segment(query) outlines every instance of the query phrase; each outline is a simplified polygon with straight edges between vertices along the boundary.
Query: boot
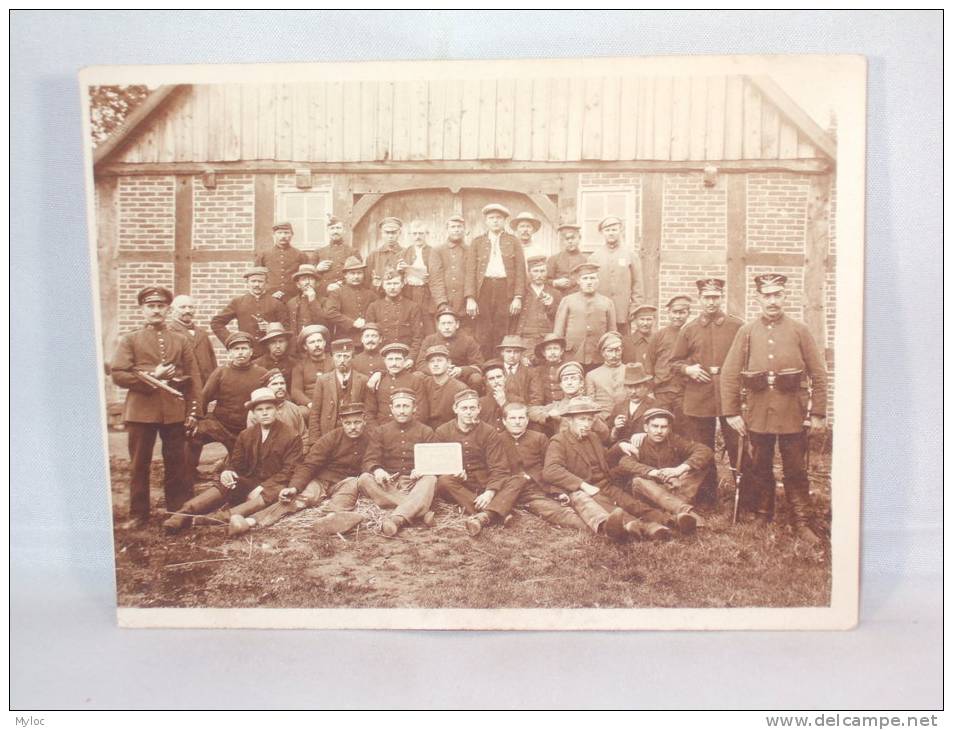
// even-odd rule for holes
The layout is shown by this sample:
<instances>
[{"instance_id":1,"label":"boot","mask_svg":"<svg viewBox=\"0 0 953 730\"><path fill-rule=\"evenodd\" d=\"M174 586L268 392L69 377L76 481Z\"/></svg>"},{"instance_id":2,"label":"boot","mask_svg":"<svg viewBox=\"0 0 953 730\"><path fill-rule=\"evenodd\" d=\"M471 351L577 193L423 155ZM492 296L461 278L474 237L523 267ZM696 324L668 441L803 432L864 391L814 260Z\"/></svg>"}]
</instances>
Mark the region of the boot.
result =
<instances>
[{"instance_id":1,"label":"boot","mask_svg":"<svg viewBox=\"0 0 953 730\"><path fill-rule=\"evenodd\" d=\"M187 501L180 509L178 514L171 515L163 524L163 530L168 534L174 534L193 525L193 516L200 516L212 510L223 502L223 497L217 489L209 489Z\"/></svg>"},{"instance_id":2,"label":"boot","mask_svg":"<svg viewBox=\"0 0 953 730\"><path fill-rule=\"evenodd\" d=\"M489 513L481 511L466 520L465 524L467 531L471 537L475 537L481 532L483 528L491 522L491 517Z\"/></svg>"},{"instance_id":3,"label":"boot","mask_svg":"<svg viewBox=\"0 0 953 730\"><path fill-rule=\"evenodd\" d=\"M435 512L431 510L426 512L422 518L423 525L429 528L433 527L435 520Z\"/></svg>"},{"instance_id":4,"label":"boot","mask_svg":"<svg viewBox=\"0 0 953 730\"><path fill-rule=\"evenodd\" d=\"M604 522L606 535L615 542L625 542L628 538L628 534L625 524L625 515L622 508L616 507L609 515L608 519Z\"/></svg>"},{"instance_id":5,"label":"boot","mask_svg":"<svg viewBox=\"0 0 953 730\"><path fill-rule=\"evenodd\" d=\"M698 518L689 510L681 513L676 516L675 523L676 528L681 535L690 535L694 534L698 525Z\"/></svg>"},{"instance_id":6,"label":"boot","mask_svg":"<svg viewBox=\"0 0 953 730\"><path fill-rule=\"evenodd\" d=\"M667 527L657 523L648 523L643 526L633 520L625 525L626 531L634 535L639 536L652 541L670 541L673 537L673 532Z\"/></svg>"},{"instance_id":7,"label":"boot","mask_svg":"<svg viewBox=\"0 0 953 730\"><path fill-rule=\"evenodd\" d=\"M250 520L241 515L231 515L227 529L228 536L236 536L248 532L255 523L255 520Z\"/></svg>"},{"instance_id":8,"label":"boot","mask_svg":"<svg viewBox=\"0 0 953 730\"><path fill-rule=\"evenodd\" d=\"M811 509L809 495L805 492L792 490L786 494L791 517L793 531L796 538L812 547L818 545L822 540L810 529Z\"/></svg>"},{"instance_id":9,"label":"boot","mask_svg":"<svg viewBox=\"0 0 953 730\"><path fill-rule=\"evenodd\" d=\"M398 534L399 530L406 526L407 523L404 517L397 515L393 515L383 519L381 528L382 534L388 537L394 537Z\"/></svg>"},{"instance_id":10,"label":"boot","mask_svg":"<svg viewBox=\"0 0 953 730\"><path fill-rule=\"evenodd\" d=\"M317 535L327 536L346 533L364 520L363 516L356 512L338 512L325 515L316 520L314 524L314 530Z\"/></svg>"}]
</instances>

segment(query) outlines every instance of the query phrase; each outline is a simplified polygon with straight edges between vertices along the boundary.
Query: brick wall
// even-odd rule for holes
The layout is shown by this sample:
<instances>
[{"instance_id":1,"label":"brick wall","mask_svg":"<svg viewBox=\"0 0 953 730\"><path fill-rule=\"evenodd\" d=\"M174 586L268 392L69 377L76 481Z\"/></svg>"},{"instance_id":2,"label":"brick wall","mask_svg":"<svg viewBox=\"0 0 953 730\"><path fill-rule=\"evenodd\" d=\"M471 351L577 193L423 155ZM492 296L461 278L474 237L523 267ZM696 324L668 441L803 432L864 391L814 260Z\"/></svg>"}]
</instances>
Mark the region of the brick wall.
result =
<instances>
[{"instance_id":1,"label":"brick wall","mask_svg":"<svg viewBox=\"0 0 953 730\"><path fill-rule=\"evenodd\" d=\"M804 321L804 283L802 267L771 267L749 266L746 269L746 311L743 319L750 320L761 315L761 310L757 298L757 292L753 281L755 276L767 273L776 273L785 275L788 279L786 286L787 293L785 307L786 313L798 320Z\"/></svg>"},{"instance_id":2,"label":"brick wall","mask_svg":"<svg viewBox=\"0 0 953 730\"><path fill-rule=\"evenodd\" d=\"M664 176L663 201L662 250L701 251L726 250L726 225L727 217L725 176L719 176L715 186L705 187L702 174L682 174L672 173Z\"/></svg>"},{"instance_id":3,"label":"brick wall","mask_svg":"<svg viewBox=\"0 0 953 730\"><path fill-rule=\"evenodd\" d=\"M659 277L659 306L663 307L670 298L677 295L689 295L694 301L692 316L696 315L700 310L698 303L698 292L695 282L701 278L714 277L726 279L726 267L722 265L714 267L709 267L687 264L675 264L663 263L660 268ZM664 314L660 320L665 321ZM739 316L740 313L731 312Z\"/></svg>"},{"instance_id":4,"label":"brick wall","mask_svg":"<svg viewBox=\"0 0 953 730\"><path fill-rule=\"evenodd\" d=\"M249 261L230 261L228 262L194 262L192 268L191 292L196 305L195 319L198 325L208 328L211 318L223 308L231 298L247 292L245 281L242 277L249 265ZM225 349L213 334L211 338L220 362L224 362ZM237 329L236 325L232 324L230 329Z\"/></svg>"},{"instance_id":5,"label":"brick wall","mask_svg":"<svg viewBox=\"0 0 953 730\"><path fill-rule=\"evenodd\" d=\"M201 250L254 249L254 176L250 174L217 175L216 188L206 189L200 176L193 177L193 249Z\"/></svg>"},{"instance_id":6,"label":"brick wall","mask_svg":"<svg viewBox=\"0 0 953 730\"><path fill-rule=\"evenodd\" d=\"M750 173L746 175L747 185L747 239L749 248L767 251L800 254L804 252L805 228L809 182L806 177L790 173Z\"/></svg>"},{"instance_id":7,"label":"brick wall","mask_svg":"<svg viewBox=\"0 0 953 730\"><path fill-rule=\"evenodd\" d=\"M172 250L174 246L174 214L175 204L174 178L170 176L132 176L119 178L118 187L118 234L120 250L151 251L163 251Z\"/></svg>"}]
</instances>

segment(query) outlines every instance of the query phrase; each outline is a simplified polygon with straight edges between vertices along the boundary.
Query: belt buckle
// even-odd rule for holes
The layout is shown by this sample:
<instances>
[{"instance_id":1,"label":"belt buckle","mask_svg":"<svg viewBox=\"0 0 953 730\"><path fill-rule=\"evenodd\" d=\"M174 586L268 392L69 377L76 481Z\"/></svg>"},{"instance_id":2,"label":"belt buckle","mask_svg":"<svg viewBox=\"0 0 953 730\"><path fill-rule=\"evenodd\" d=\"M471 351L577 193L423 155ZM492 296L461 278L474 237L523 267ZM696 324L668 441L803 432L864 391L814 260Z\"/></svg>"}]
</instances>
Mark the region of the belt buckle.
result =
<instances>
[{"instance_id":1,"label":"belt buckle","mask_svg":"<svg viewBox=\"0 0 953 730\"><path fill-rule=\"evenodd\" d=\"M775 386L776 377L776 373L768 371L767 378L768 386L773 389Z\"/></svg>"},{"instance_id":2,"label":"belt buckle","mask_svg":"<svg viewBox=\"0 0 953 730\"><path fill-rule=\"evenodd\" d=\"M711 375L718 375L720 371L720 367L718 366L712 366L708 368L708 370Z\"/></svg>"}]
</instances>

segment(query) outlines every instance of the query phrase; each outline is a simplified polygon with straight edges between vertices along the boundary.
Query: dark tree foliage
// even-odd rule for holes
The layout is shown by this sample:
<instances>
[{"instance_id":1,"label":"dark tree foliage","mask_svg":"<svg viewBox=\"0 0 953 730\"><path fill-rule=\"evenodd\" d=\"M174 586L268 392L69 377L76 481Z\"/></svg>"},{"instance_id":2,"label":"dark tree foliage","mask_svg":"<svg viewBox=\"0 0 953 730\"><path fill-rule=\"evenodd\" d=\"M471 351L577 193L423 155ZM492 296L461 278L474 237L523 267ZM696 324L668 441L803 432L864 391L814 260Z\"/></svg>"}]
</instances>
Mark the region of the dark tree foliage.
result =
<instances>
[{"instance_id":1,"label":"dark tree foliage","mask_svg":"<svg viewBox=\"0 0 953 730\"><path fill-rule=\"evenodd\" d=\"M132 85L128 86L90 86L90 108L92 135L92 139L94 147L99 145L111 136L122 124L128 116L150 93L149 87L142 85Z\"/></svg>"}]
</instances>

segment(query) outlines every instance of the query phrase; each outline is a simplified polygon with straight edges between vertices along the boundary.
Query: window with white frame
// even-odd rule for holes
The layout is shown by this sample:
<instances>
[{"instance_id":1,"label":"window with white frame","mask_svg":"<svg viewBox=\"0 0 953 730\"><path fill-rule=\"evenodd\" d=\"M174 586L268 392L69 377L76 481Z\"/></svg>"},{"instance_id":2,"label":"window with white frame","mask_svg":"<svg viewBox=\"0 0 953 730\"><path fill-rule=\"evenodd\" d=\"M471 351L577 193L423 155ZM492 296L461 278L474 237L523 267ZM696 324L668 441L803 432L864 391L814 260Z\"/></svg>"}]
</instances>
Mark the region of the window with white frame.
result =
<instances>
[{"instance_id":1,"label":"window with white frame","mask_svg":"<svg viewBox=\"0 0 953 730\"><path fill-rule=\"evenodd\" d=\"M330 190L285 191L278 194L276 220L290 222L294 230L293 245L300 249L314 248L325 245L327 241L327 224L328 216L332 211L332 196Z\"/></svg>"},{"instance_id":2,"label":"window with white frame","mask_svg":"<svg viewBox=\"0 0 953 730\"><path fill-rule=\"evenodd\" d=\"M598 229L599 222L609 216L616 216L623 220L627 240L631 241L639 236L639 231L633 230L636 218L635 203L635 188L631 186L602 186L598 187L581 187L578 200L579 223L582 227L581 236L581 249L585 252L590 252L604 241Z\"/></svg>"}]
</instances>

